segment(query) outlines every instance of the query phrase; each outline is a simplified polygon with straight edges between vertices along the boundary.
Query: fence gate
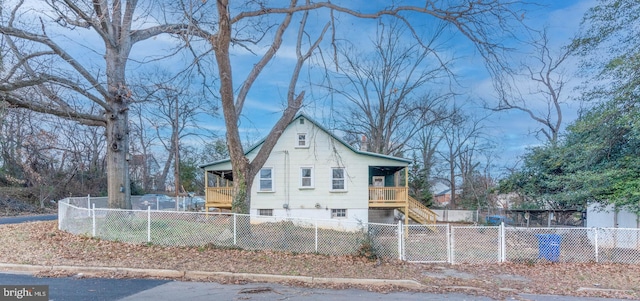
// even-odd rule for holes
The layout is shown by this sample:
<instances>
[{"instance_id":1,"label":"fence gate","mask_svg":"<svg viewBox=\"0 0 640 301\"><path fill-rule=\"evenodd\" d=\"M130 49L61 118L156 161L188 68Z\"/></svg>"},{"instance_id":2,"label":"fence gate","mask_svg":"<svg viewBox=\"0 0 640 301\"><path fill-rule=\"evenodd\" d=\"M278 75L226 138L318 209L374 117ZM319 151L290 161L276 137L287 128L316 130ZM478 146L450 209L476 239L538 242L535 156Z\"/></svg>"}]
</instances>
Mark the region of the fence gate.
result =
<instances>
[{"instance_id":1,"label":"fence gate","mask_svg":"<svg viewBox=\"0 0 640 301\"><path fill-rule=\"evenodd\" d=\"M445 263L450 261L449 249L449 238L450 229L448 225L409 225L403 228L403 237L404 241L403 246L403 259L410 262L435 263L441 262Z\"/></svg>"}]
</instances>

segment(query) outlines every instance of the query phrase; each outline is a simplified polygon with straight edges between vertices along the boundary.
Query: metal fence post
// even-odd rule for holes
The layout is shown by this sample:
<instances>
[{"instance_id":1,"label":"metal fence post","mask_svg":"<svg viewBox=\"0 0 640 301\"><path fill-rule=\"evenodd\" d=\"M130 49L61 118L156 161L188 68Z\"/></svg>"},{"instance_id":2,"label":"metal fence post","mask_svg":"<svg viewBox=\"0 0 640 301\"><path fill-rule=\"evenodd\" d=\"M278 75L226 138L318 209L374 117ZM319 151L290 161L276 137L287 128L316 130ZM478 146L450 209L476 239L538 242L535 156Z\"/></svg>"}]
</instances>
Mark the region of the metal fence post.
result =
<instances>
[{"instance_id":1,"label":"metal fence post","mask_svg":"<svg viewBox=\"0 0 640 301\"><path fill-rule=\"evenodd\" d=\"M66 210L68 210L67 204L68 200L68 199L58 200L58 229L61 230L62 230L62 224L64 219L66 219ZM67 200L67 202L64 201Z\"/></svg>"},{"instance_id":2,"label":"metal fence post","mask_svg":"<svg viewBox=\"0 0 640 301\"><path fill-rule=\"evenodd\" d=\"M598 228L593 228L591 229L595 232L594 234L594 238L595 256L595 260L597 264L599 261L599 255L598 238Z\"/></svg>"},{"instance_id":3,"label":"metal fence post","mask_svg":"<svg viewBox=\"0 0 640 301\"><path fill-rule=\"evenodd\" d=\"M234 245L237 245L237 214L235 213L233 213L233 237Z\"/></svg>"},{"instance_id":4,"label":"metal fence post","mask_svg":"<svg viewBox=\"0 0 640 301\"><path fill-rule=\"evenodd\" d=\"M397 240L398 250L398 258L399 260L403 260L404 259L403 257L402 238L403 234L402 229L402 224L399 220L398 222L397 227L397 236L398 242Z\"/></svg>"},{"instance_id":5,"label":"metal fence post","mask_svg":"<svg viewBox=\"0 0 640 301\"><path fill-rule=\"evenodd\" d=\"M151 206L148 206L147 211L147 242L151 242Z\"/></svg>"},{"instance_id":6,"label":"metal fence post","mask_svg":"<svg viewBox=\"0 0 640 301\"><path fill-rule=\"evenodd\" d=\"M95 209L95 205L94 203L91 209L92 221L92 237L95 237L96 235L96 224Z\"/></svg>"},{"instance_id":7,"label":"metal fence post","mask_svg":"<svg viewBox=\"0 0 640 301\"><path fill-rule=\"evenodd\" d=\"M450 264L454 264L455 258L455 235L453 229L450 230L450 224L447 224L448 238L448 242L449 246L448 250L449 262Z\"/></svg>"},{"instance_id":8,"label":"metal fence post","mask_svg":"<svg viewBox=\"0 0 640 301\"><path fill-rule=\"evenodd\" d=\"M506 239L504 222L501 222L500 229L500 253L499 251L500 257L499 262L505 262L506 260Z\"/></svg>"},{"instance_id":9,"label":"metal fence post","mask_svg":"<svg viewBox=\"0 0 640 301\"><path fill-rule=\"evenodd\" d=\"M89 193L87 196L87 209L90 209L91 208L91 204L90 199L91 198Z\"/></svg>"},{"instance_id":10,"label":"metal fence post","mask_svg":"<svg viewBox=\"0 0 640 301\"><path fill-rule=\"evenodd\" d=\"M315 221L315 251L317 254L318 250L318 223L316 219Z\"/></svg>"}]
</instances>

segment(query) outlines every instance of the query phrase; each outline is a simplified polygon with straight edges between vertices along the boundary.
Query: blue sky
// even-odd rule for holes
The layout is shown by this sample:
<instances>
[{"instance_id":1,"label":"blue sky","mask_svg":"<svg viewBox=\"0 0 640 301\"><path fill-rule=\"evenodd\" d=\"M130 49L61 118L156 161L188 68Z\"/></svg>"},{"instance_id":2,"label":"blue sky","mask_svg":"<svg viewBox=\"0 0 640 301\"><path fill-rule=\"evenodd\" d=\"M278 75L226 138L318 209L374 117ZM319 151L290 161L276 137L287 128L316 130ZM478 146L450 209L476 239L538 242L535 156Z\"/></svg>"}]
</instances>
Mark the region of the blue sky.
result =
<instances>
[{"instance_id":1,"label":"blue sky","mask_svg":"<svg viewBox=\"0 0 640 301\"><path fill-rule=\"evenodd\" d=\"M243 113L241 131L249 143L254 142L265 136L279 117L284 106L295 47L289 42L285 42L274 61L268 65L249 94ZM479 56L467 40L459 36L453 36L442 52L445 56L457 56L458 60L452 67L458 75L461 86L455 89L462 94L458 101L474 100L465 107L480 114L488 113L480 109L480 99L490 102L494 99L491 82ZM525 18L533 27L540 28L544 25L548 25L552 47L556 49L568 42L579 26L583 14L591 5L595 4L595 0L534 0L536 10L526 12ZM537 126L527 115L514 111L499 113L493 113L487 120L487 133L497 145L497 151L501 154L500 163L507 166L512 166L527 148L541 143L532 133ZM318 60L313 60L298 83L298 92L305 89L307 97L303 111L314 117L328 128L333 128L335 121L330 109L340 109L329 107L330 99L325 91L309 83L318 79L316 73L321 67ZM47 32L58 40L73 46L73 55L95 66L94 70L103 71L101 56L104 51L102 41L93 34L78 28L71 36L56 36L55 29ZM140 63L165 54L176 46L176 40L165 35L134 45L128 69L132 74L148 67ZM366 47L375 31L375 21L342 17L339 38L347 39L352 43ZM265 45L258 45L253 49L258 57L240 48L232 49L235 85L240 83L265 49ZM579 105L570 100L575 91L568 86L565 90L566 103L563 109L565 126L576 118ZM188 55L181 53L161 63L165 68L180 69L192 60ZM202 117L201 126L214 130L220 135L225 135L222 117L215 119ZM313 14L310 18L310 30L320 28L325 19ZM358 1L363 8L389 3L385 0L371 1ZM576 61L570 61L567 67L569 77L577 67ZM423 22L417 29L426 31L431 30L429 22ZM288 37L294 36L296 32L294 24L287 33ZM30 2L34 8L42 4L38 1ZM568 84L577 85L581 80L574 79ZM333 98L334 103L341 103L340 98ZM193 85L197 87L202 82L194 81ZM526 51L521 49L522 57L526 56Z\"/></svg>"},{"instance_id":2,"label":"blue sky","mask_svg":"<svg viewBox=\"0 0 640 301\"><path fill-rule=\"evenodd\" d=\"M242 127L248 138L255 140L262 138L278 118L283 107L290 74L286 60L292 57L292 45L284 45L278 60L268 66L268 73L262 74L248 99L243 115ZM498 172L501 166L512 167L527 148L542 143L534 134L537 128L536 123L523 113L515 111L493 113L487 120L487 133L496 144L496 152L500 154ZM536 2L535 10L527 12L525 17L530 25L540 29L544 25L548 26L551 48L558 50L569 41L578 28L583 14L596 1L565 0L561 1L545 0ZM459 81L463 86L456 89L464 94L457 99L463 101L474 100L465 107L482 115L489 113L481 109L480 99L491 103L495 98L490 79L472 45L460 37L453 37L456 42L453 50L459 58L454 68L460 77ZM327 97L322 90L312 86L305 86L305 79L301 78L299 86L307 92L306 106L303 110L331 129L335 121L329 111ZM353 21L342 34L349 37L354 44L366 45L375 30L375 23ZM581 81L577 78L572 78L564 91L565 103L563 107L564 125L568 124L576 118L579 105L570 99L577 93L571 88ZM238 52L234 62L244 62L250 66L254 58L245 52ZM572 77L577 65L576 60L570 60L566 66L567 77ZM242 78L241 73L247 71L242 66L234 65L236 72L233 77ZM213 121L210 126L222 130L221 123ZM528 104L534 108L542 104L533 101ZM526 50L522 49L522 56L526 57ZM341 99L335 98L334 102L338 103Z\"/></svg>"}]
</instances>

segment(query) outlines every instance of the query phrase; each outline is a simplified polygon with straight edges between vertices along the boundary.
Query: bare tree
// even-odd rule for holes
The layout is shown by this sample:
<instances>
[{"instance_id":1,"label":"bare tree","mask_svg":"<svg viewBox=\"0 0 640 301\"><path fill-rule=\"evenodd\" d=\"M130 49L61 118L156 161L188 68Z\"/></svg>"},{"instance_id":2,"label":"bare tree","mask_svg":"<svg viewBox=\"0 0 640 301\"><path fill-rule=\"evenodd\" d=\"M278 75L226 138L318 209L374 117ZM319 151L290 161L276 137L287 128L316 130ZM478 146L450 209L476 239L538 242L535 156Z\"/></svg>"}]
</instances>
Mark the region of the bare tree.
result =
<instances>
[{"instance_id":1,"label":"bare tree","mask_svg":"<svg viewBox=\"0 0 640 301\"><path fill-rule=\"evenodd\" d=\"M93 151L89 146L94 146L95 138L100 137L102 133L90 133L86 127L79 128L77 125L59 118L41 114L20 108L9 108L0 120L0 171L0 182L5 186L24 188L27 193L22 195L26 200L39 201L40 206L44 206L45 201L69 196L69 192L77 193L89 193L91 189L94 194L103 193L107 186L101 186L100 182L104 182L102 163L103 153Z\"/></svg>"},{"instance_id":2,"label":"bare tree","mask_svg":"<svg viewBox=\"0 0 640 301\"><path fill-rule=\"evenodd\" d=\"M565 77L566 71L563 67L570 54L570 49L564 48L558 53L554 53L549 46L549 41L546 29L541 33L540 39L532 43L535 52L531 57L534 61L521 64L526 73L515 78L520 84L504 85L498 86L499 104L491 109L495 111L516 110L522 111L542 127L536 132L542 133L548 142L556 144L562 123L563 116L561 106L564 100L561 93L568 81Z\"/></svg>"},{"instance_id":3,"label":"bare tree","mask_svg":"<svg viewBox=\"0 0 640 301\"><path fill-rule=\"evenodd\" d=\"M437 165L438 148L444 136L440 133L438 125L447 119L442 119L441 121L434 123L430 121L422 121L430 124L422 127L422 129L415 134L412 140L408 145L410 150L417 154L415 160L414 164L421 167L414 172L415 182L421 187L413 187L414 195L420 200L420 195L431 196L431 190L434 178L434 170ZM432 200L422 200L424 204L429 202Z\"/></svg>"},{"instance_id":4,"label":"bare tree","mask_svg":"<svg viewBox=\"0 0 640 301\"><path fill-rule=\"evenodd\" d=\"M134 185L139 185L145 192L148 191L156 190L156 178L152 166L159 165L152 151L157 139L155 135L155 130L153 133L148 127L147 118L142 105L137 105L133 104L130 111L131 116L130 129L131 135L130 152L132 155L130 162L130 174L131 180Z\"/></svg>"},{"instance_id":5,"label":"bare tree","mask_svg":"<svg viewBox=\"0 0 640 301\"><path fill-rule=\"evenodd\" d=\"M203 95L196 94L197 90L192 90L189 78L178 78L170 77L167 73L157 72L154 78L150 79L151 84L141 84L135 93L141 103L134 105L142 112L138 127L144 132L151 131L148 135L153 135L153 140L158 142L165 151L166 156L157 156L164 159L160 173L156 179L157 190L165 190L169 172L173 170L174 174L174 182L177 194L180 187L178 174L180 169L175 167L179 162L180 141L189 138L205 141L205 135L208 131L202 129L198 122L198 117L216 111L216 106L209 104Z\"/></svg>"},{"instance_id":6,"label":"bare tree","mask_svg":"<svg viewBox=\"0 0 640 301\"><path fill-rule=\"evenodd\" d=\"M479 118L468 115L460 107L453 105L451 117L444 121L439 126L442 137L442 148L439 152L440 156L446 164L447 177L444 178L449 184L451 192L450 208L455 209L457 205L456 192L458 188L457 181L459 179L463 180L465 175L472 175L477 166L477 164L474 159L479 146L478 145L483 127L482 122L483 118Z\"/></svg>"},{"instance_id":7,"label":"bare tree","mask_svg":"<svg viewBox=\"0 0 640 301\"><path fill-rule=\"evenodd\" d=\"M339 108L341 118L342 130L355 139L354 143L358 143L364 150L376 153L398 155L417 132L442 118L443 104L448 93L442 95L432 92L423 92L426 84L439 85L438 81L448 76L447 61L443 61L433 46L444 28L439 26L426 47L419 44L406 45L406 32L401 28L401 24L396 21L388 27L384 24L379 24L375 39L372 43L373 53L356 52L354 44L348 43L339 50L338 83L328 87L331 92L346 100L346 109Z\"/></svg>"},{"instance_id":8,"label":"bare tree","mask_svg":"<svg viewBox=\"0 0 640 301\"><path fill-rule=\"evenodd\" d=\"M39 1L36 9L26 4L24 0L19 0L10 10L2 11L0 30L5 42L3 61L5 69L0 80L0 100L15 106L76 121L84 125L104 127L107 143L107 171L109 206L115 208L131 208L128 164L127 160L129 143L128 112L132 97L126 78L126 72L132 48L136 44L164 33L185 33L188 26L163 23L159 18L152 18L147 11L137 11L139 1L103 0L88 1L68 0L57 1L51 0ZM100 40L102 48L73 39L78 30ZM39 97L31 98L25 92L28 88L38 92ZM93 54L98 54L99 58L79 59L75 57ZM95 104L101 108L101 112L87 111ZM78 45L83 51L78 54ZM3 2L3 9L9 4Z\"/></svg>"},{"instance_id":9,"label":"bare tree","mask_svg":"<svg viewBox=\"0 0 640 301\"><path fill-rule=\"evenodd\" d=\"M326 33L331 28L332 35L327 47L333 47L339 34L340 17L381 22L386 18L395 19L406 24L410 35L426 49L428 44L416 29L419 23L432 25L435 20L441 20L470 40L485 60L489 71L496 76L505 68L502 58L503 48L499 41L505 37L496 37L496 32L506 35L513 34L514 24L521 22L520 13L513 10L515 2L487 1L466 1L454 4L444 1L429 1L424 5L418 6L389 4L385 7L375 8L367 7L365 12L357 3L351 2L320 1L316 2L291 0L288 5L279 6L258 1L242 1L235 7L230 6L228 0L215 1L216 14L204 13L212 2L206 1L199 5L193 2L187 2L182 6L188 9L188 15L194 15L200 29L198 35L207 37L215 56L220 84L220 95L227 132L227 141L233 170L235 199L233 208L234 212L248 212L251 202L249 193L255 176L265 162L284 129L290 123L302 106L306 93L298 89L298 80L304 65L321 46ZM286 103L281 117L270 131L256 156L250 161L245 155L238 128L246 99L258 77L269 65L283 44L283 39L294 35L295 43L295 60L286 94ZM230 46L252 51L249 45L269 39L268 45L260 51L261 56L250 71L240 80L232 70ZM314 13L314 21L321 26L306 26L310 12ZM291 26L298 34L284 35ZM240 85L234 85L234 81L239 79Z\"/></svg>"},{"instance_id":10,"label":"bare tree","mask_svg":"<svg viewBox=\"0 0 640 301\"><path fill-rule=\"evenodd\" d=\"M20 0L9 12L2 11L0 31L4 39L3 61L5 68L0 81L0 100L34 111L51 114L87 125L106 127L109 207L131 208L127 157L129 144L128 113L132 95L126 79L126 69L134 45L164 33L179 34L193 53L198 53L198 47L188 38L197 36L209 43L215 59L230 156L233 166L236 201L234 211L246 212L250 206L249 190L254 177L263 165L281 133L302 106L306 91L299 91L298 82L303 67L320 48L327 32L331 29L332 39L326 46L332 47L339 32L340 18L355 18L379 22L386 18L397 19L406 24L411 36L423 45L427 45L416 27L442 20L472 43L484 58L488 70L497 77L504 68L502 53L507 49L499 44L507 35L514 36L514 28L521 20L517 1L512 2L467 0L452 5L447 1L430 1L420 6L390 4L384 7L363 10L359 4L351 2L337 4L332 1L315 2L291 0L288 5L268 4L258 1L243 1L231 8L228 0L208 1L184 1L176 3L185 10L186 14L173 14L151 4L147 11L135 12L141 4L135 0L97 0L90 2L71 0L46 0L42 9L26 8ZM282 117L271 130L257 156L251 162L245 157L238 128L247 96L259 76L279 51L286 37L294 39L295 56ZM235 78L231 62L231 46L262 55L244 78ZM91 44L73 40L76 31L88 33L102 42L99 49L92 49ZM72 51L79 45L87 50L83 54L96 53L101 58L85 61L77 59ZM43 98L29 99L23 91L29 88L36 89ZM182 24L169 24L164 18L185 16ZM306 26L311 11L319 22L320 26ZM90 104L98 105L103 112L86 112ZM293 35L284 34L290 27L295 29ZM258 43L267 40L267 47L263 48ZM197 69L202 75L210 70Z\"/></svg>"}]
</instances>

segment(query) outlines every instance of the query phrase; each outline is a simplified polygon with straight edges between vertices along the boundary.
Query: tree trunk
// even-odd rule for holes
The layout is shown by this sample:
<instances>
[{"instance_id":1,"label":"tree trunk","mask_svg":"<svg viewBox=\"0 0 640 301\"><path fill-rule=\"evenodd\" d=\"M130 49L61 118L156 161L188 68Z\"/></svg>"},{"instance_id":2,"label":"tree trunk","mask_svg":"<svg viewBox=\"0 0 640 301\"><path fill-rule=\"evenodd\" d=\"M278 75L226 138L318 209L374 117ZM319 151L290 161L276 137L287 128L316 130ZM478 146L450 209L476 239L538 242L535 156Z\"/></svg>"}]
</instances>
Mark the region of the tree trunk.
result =
<instances>
[{"instance_id":1,"label":"tree trunk","mask_svg":"<svg viewBox=\"0 0 640 301\"><path fill-rule=\"evenodd\" d=\"M126 105L126 101L118 101L118 95L112 103L112 112L107 114L106 138L108 142L107 155L107 171L108 193L109 198L108 203L109 208L116 208L131 209L130 194L130 186L127 156L128 152L128 141L129 137L128 132L128 119Z\"/></svg>"},{"instance_id":2,"label":"tree trunk","mask_svg":"<svg viewBox=\"0 0 640 301\"><path fill-rule=\"evenodd\" d=\"M130 45L123 41L119 47L110 47L107 44L106 53L106 61L107 89L110 97L107 100L110 110L106 112L106 120L107 164L108 202L109 208L131 209L130 192L130 179L128 162L129 154L129 140L128 117L131 92L127 87L125 74L126 66Z\"/></svg>"}]
</instances>

